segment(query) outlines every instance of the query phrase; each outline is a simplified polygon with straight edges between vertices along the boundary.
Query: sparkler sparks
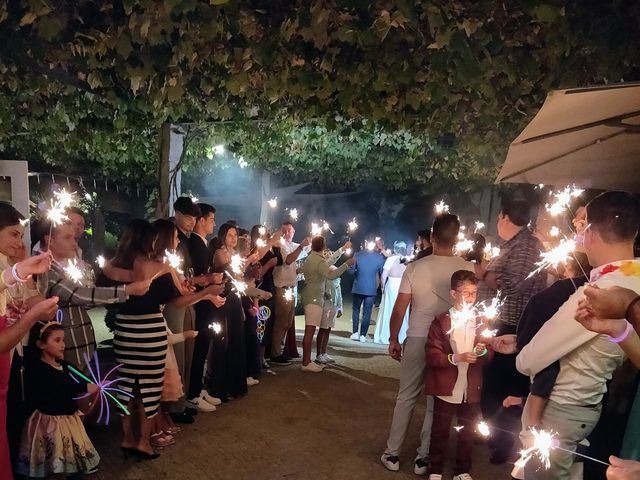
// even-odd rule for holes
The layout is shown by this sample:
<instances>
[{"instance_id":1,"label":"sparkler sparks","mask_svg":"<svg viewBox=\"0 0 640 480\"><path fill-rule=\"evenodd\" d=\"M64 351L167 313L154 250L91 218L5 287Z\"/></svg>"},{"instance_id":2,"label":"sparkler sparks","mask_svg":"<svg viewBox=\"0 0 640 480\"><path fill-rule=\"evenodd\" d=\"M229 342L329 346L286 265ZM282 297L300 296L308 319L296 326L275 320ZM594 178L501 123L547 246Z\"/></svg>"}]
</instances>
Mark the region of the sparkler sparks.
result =
<instances>
[{"instance_id":1,"label":"sparkler sparks","mask_svg":"<svg viewBox=\"0 0 640 480\"><path fill-rule=\"evenodd\" d=\"M268 201L269 206L273 209L275 209L277 206L277 197L273 198Z\"/></svg>"},{"instance_id":2,"label":"sparkler sparks","mask_svg":"<svg viewBox=\"0 0 640 480\"><path fill-rule=\"evenodd\" d=\"M529 448L520 451L520 457L515 465L521 468L525 466L528 461L535 456L539 458L545 469L550 469L550 451L559 445L554 433L536 429L531 427L530 431L534 439L533 446Z\"/></svg>"},{"instance_id":3,"label":"sparkler sparks","mask_svg":"<svg viewBox=\"0 0 640 480\"><path fill-rule=\"evenodd\" d=\"M453 428L457 431L455 432L460 432L463 428L464 430L464 426L454 426Z\"/></svg>"},{"instance_id":4,"label":"sparkler sparks","mask_svg":"<svg viewBox=\"0 0 640 480\"><path fill-rule=\"evenodd\" d=\"M552 267L557 267L561 264L566 264L570 257L572 252L574 252L576 248L576 244L574 240L570 239L563 239L558 246L546 252L541 252L541 261L536 262L537 268L531 272L527 278L529 278L545 269Z\"/></svg>"},{"instance_id":5,"label":"sparkler sparks","mask_svg":"<svg viewBox=\"0 0 640 480\"><path fill-rule=\"evenodd\" d=\"M262 248L266 247L267 243L264 239L260 238L259 238L257 239L256 240L256 245L258 248Z\"/></svg>"},{"instance_id":6,"label":"sparkler sparks","mask_svg":"<svg viewBox=\"0 0 640 480\"><path fill-rule=\"evenodd\" d=\"M484 229L485 228L485 224L483 222L477 221L475 223L475 228L474 232L476 233L479 231Z\"/></svg>"},{"instance_id":7,"label":"sparkler sparks","mask_svg":"<svg viewBox=\"0 0 640 480\"><path fill-rule=\"evenodd\" d=\"M222 327L220 323L216 322L210 324L208 328L214 332L215 334L219 334L222 330Z\"/></svg>"},{"instance_id":8,"label":"sparkler sparks","mask_svg":"<svg viewBox=\"0 0 640 480\"><path fill-rule=\"evenodd\" d=\"M67 192L64 188L54 192L54 196L56 200L57 205L64 210L72 205L75 201L75 192Z\"/></svg>"},{"instance_id":9,"label":"sparkler sparks","mask_svg":"<svg viewBox=\"0 0 640 480\"><path fill-rule=\"evenodd\" d=\"M365 244L365 246L368 251L372 251L375 249L376 245L375 241L366 241Z\"/></svg>"},{"instance_id":10,"label":"sparkler sparks","mask_svg":"<svg viewBox=\"0 0 640 480\"><path fill-rule=\"evenodd\" d=\"M182 274L183 272L182 267L183 263L183 259L176 251L165 250L165 255L163 259L164 263L169 264L173 268L179 273Z\"/></svg>"},{"instance_id":11,"label":"sparkler sparks","mask_svg":"<svg viewBox=\"0 0 640 480\"><path fill-rule=\"evenodd\" d=\"M58 226L62 224L70 218L64 213L65 207L61 207L58 203L52 200L51 203L51 208L48 210L46 215L48 220L51 222L52 226Z\"/></svg>"},{"instance_id":12,"label":"sparkler sparks","mask_svg":"<svg viewBox=\"0 0 640 480\"><path fill-rule=\"evenodd\" d=\"M486 329L482 331L480 335L484 338L491 338L496 336L498 331L497 329Z\"/></svg>"},{"instance_id":13,"label":"sparkler sparks","mask_svg":"<svg viewBox=\"0 0 640 480\"><path fill-rule=\"evenodd\" d=\"M434 209L437 215L450 212L449 211L449 205L445 204L443 200L440 201L440 202L434 205Z\"/></svg>"},{"instance_id":14,"label":"sparkler sparks","mask_svg":"<svg viewBox=\"0 0 640 480\"><path fill-rule=\"evenodd\" d=\"M352 248L348 248L345 250L345 254L347 255L351 255L352 253Z\"/></svg>"},{"instance_id":15,"label":"sparkler sparks","mask_svg":"<svg viewBox=\"0 0 640 480\"><path fill-rule=\"evenodd\" d=\"M238 295L243 294L244 294L248 286L246 282L241 281L234 279L230 274L231 280L231 281Z\"/></svg>"},{"instance_id":16,"label":"sparkler sparks","mask_svg":"<svg viewBox=\"0 0 640 480\"><path fill-rule=\"evenodd\" d=\"M357 230L358 226L359 226L357 222L355 217L349 222L348 223L348 232L351 233L352 233Z\"/></svg>"},{"instance_id":17,"label":"sparkler sparks","mask_svg":"<svg viewBox=\"0 0 640 480\"><path fill-rule=\"evenodd\" d=\"M560 231L558 227L556 226L554 226L550 229L549 234L552 237L557 237L560 235Z\"/></svg>"},{"instance_id":18,"label":"sparkler sparks","mask_svg":"<svg viewBox=\"0 0 640 480\"><path fill-rule=\"evenodd\" d=\"M103 269L106 263L106 260L104 256L102 255L98 255L96 259L96 264L97 264L99 268Z\"/></svg>"},{"instance_id":19,"label":"sparkler sparks","mask_svg":"<svg viewBox=\"0 0 640 480\"><path fill-rule=\"evenodd\" d=\"M490 260L495 257L496 257L500 254L500 250L499 247L493 247L491 243L492 242L488 242L485 247L484 250L484 256L485 260Z\"/></svg>"},{"instance_id":20,"label":"sparkler sparks","mask_svg":"<svg viewBox=\"0 0 640 480\"><path fill-rule=\"evenodd\" d=\"M293 288L286 288L284 291L283 295L284 299L288 302L292 301L294 297L294 292Z\"/></svg>"},{"instance_id":21,"label":"sparkler sparks","mask_svg":"<svg viewBox=\"0 0 640 480\"><path fill-rule=\"evenodd\" d=\"M454 248L455 253L460 253L467 252L472 250L475 243L473 240L467 239L460 239L456 244Z\"/></svg>"},{"instance_id":22,"label":"sparkler sparks","mask_svg":"<svg viewBox=\"0 0 640 480\"><path fill-rule=\"evenodd\" d=\"M453 309L451 313L451 328L445 333L450 334L457 328L465 327L471 323L469 322L474 322L477 315L477 311L472 303L463 303L461 310ZM473 326L475 327L475 323Z\"/></svg>"},{"instance_id":23,"label":"sparkler sparks","mask_svg":"<svg viewBox=\"0 0 640 480\"><path fill-rule=\"evenodd\" d=\"M297 208L293 208L289 210L289 214L290 218L294 221L297 221L298 219L298 212Z\"/></svg>"},{"instance_id":24,"label":"sparkler sparks","mask_svg":"<svg viewBox=\"0 0 640 480\"><path fill-rule=\"evenodd\" d=\"M490 429L488 425L485 421L482 421L478 423L477 428L478 433L483 436L486 437L490 436Z\"/></svg>"},{"instance_id":25,"label":"sparkler sparks","mask_svg":"<svg viewBox=\"0 0 640 480\"><path fill-rule=\"evenodd\" d=\"M236 274L242 274L244 261L240 255L236 254L231 257L230 267L232 271Z\"/></svg>"},{"instance_id":26,"label":"sparkler sparks","mask_svg":"<svg viewBox=\"0 0 640 480\"><path fill-rule=\"evenodd\" d=\"M486 301L481 303L480 304L480 315L484 317L488 320L495 320L499 316L500 310L505 301L500 299L500 291L498 291L496 296L491 299L490 303L487 304Z\"/></svg>"},{"instance_id":27,"label":"sparkler sparks","mask_svg":"<svg viewBox=\"0 0 640 480\"><path fill-rule=\"evenodd\" d=\"M584 190L578 189L574 186L555 192L551 192L550 194L555 200L550 204L545 205L546 210L553 216L561 215L568 208L572 198L580 196Z\"/></svg>"},{"instance_id":28,"label":"sparkler sparks","mask_svg":"<svg viewBox=\"0 0 640 480\"><path fill-rule=\"evenodd\" d=\"M77 259L69 259L67 266L63 268L65 273L71 281L80 284L84 276L82 269L78 266Z\"/></svg>"},{"instance_id":29,"label":"sparkler sparks","mask_svg":"<svg viewBox=\"0 0 640 480\"><path fill-rule=\"evenodd\" d=\"M265 226L261 226L258 228L258 232L260 236L264 236L266 234L267 230Z\"/></svg>"},{"instance_id":30,"label":"sparkler sparks","mask_svg":"<svg viewBox=\"0 0 640 480\"><path fill-rule=\"evenodd\" d=\"M27 218L28 219L23 219L19 220L19 222L22 227L26 227L29 223L31 221Z\"/></svg>"},{"instance_id":31,"label":"sparkler sparks","mask_svg":"<svg viewBox=\"0 0 640 480\"><path fill-rule=\"evenodd\" d=\"M322 227L320 226L316 223L311 223L311 234L314 238L316 236L320 236L322 233Z\"/></svg>"}]
</instances>

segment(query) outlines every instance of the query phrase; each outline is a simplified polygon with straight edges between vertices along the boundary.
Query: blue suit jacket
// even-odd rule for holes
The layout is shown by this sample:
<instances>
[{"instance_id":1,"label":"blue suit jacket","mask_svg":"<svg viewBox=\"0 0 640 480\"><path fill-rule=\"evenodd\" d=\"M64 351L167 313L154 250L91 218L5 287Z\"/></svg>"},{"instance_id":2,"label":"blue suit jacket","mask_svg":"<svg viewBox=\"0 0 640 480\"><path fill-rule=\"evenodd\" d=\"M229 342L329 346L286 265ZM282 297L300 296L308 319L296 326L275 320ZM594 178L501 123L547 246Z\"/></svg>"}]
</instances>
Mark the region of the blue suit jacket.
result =
<instances>
[{"instance_id":1,"label":"blue suit jacket","mask_svg":"<svg viewBox=\"0 0 640 480\"><path fill-rule=\"evenodd\" d=\"M356 262L353 266L349 268L349 272L355 276L352 288L352 293L370 296L376 295L377 291L377 276L382 274L385 259L380 253L369 251L363 251L356 253L355 258Z\"/></svg>"}]
</instances>

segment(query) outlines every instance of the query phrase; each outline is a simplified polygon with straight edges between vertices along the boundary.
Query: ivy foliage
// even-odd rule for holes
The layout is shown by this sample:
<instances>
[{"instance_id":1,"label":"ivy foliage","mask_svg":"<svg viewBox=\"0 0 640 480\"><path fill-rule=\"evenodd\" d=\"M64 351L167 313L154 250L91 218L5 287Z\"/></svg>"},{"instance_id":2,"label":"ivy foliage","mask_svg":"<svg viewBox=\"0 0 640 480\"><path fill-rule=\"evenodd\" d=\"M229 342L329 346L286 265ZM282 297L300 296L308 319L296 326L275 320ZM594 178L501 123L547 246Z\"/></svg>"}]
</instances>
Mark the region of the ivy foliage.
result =
<instances>
[{"instance_id":1,"label":"ivy foliage","mask_svg":"<svg viewBox=\"0 0 640 480\"><path fill-rule=\"evenodd\" d=\"M634 0L506 0L495 2L464 0L123 0L113 1L11 0L0 4L0 148L5 157L24 158L73 170L147 181L156 178L160 126L166 122L214 125L208 134L193 142L186 167L202 165L207 141L217 138L232 145L247 162L275 171L348 186L376 180L399 190L416 184L435 186L462 179L491 182L510 142L538 109L549 89L640 78L640 3Z\"/></svg>"}]
</instances>

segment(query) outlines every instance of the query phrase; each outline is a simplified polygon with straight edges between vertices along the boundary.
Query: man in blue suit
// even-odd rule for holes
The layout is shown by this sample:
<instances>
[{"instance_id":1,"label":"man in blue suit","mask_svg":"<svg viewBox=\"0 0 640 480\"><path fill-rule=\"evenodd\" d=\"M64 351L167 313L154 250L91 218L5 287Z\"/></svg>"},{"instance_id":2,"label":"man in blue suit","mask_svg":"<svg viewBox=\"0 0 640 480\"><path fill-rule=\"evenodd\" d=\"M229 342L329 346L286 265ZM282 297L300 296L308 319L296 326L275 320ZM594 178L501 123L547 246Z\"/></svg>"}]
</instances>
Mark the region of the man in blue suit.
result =
<instances>
[{"instance_id":1,"label":"man in blue suit","mask_svg":"<svg viewBox=\"0 0 640 480\"><path fill-rule=\"evenodd\" d=\"M379 279L382 273L385 259L377 250L378 246L370 248L373 244L367 244L367 248L355 254L355 264L347 270L355 276L352 288L353 304L353 310L352 319L353 325L351 339L365 343L370 323L371 315L375 300L379 283ZM362 322L360 325L360 314L361 306L363 311L362 318Z\"/></svg>"}]
</instances>

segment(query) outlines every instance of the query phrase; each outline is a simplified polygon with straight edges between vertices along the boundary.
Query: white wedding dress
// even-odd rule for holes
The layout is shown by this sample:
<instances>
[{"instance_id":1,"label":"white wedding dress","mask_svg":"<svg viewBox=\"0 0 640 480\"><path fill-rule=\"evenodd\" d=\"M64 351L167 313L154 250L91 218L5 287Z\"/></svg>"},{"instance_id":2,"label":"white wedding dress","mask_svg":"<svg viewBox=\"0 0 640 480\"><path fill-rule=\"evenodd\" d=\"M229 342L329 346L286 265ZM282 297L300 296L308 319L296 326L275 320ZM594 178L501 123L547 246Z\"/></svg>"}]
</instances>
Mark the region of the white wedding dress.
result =
<instances>
[{"instance_id":1,"label":"white wedding dress","mask_svg":"<svg viewBox=\"0 0 640 480\"><path fill-rule=\"evenodd\" d=\"M383 270L381 281L384 286L384 291L379 309L374 336L374 342L380 344L389 344L390 330L390 320L392 311L398 294L401 281L406 265L400 263L401 257L398 255L393 255L386 260ZM399 334L399 342L402 344L406 338L406 334L408 326L409 312L409 308L407 308Z\"/></svg>"}]
</instances>

